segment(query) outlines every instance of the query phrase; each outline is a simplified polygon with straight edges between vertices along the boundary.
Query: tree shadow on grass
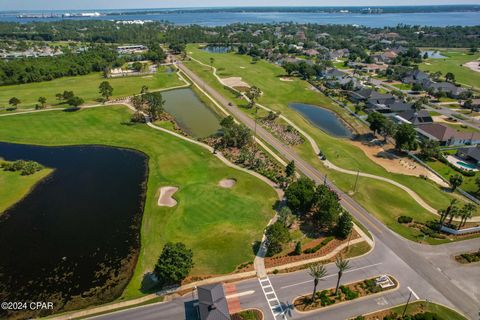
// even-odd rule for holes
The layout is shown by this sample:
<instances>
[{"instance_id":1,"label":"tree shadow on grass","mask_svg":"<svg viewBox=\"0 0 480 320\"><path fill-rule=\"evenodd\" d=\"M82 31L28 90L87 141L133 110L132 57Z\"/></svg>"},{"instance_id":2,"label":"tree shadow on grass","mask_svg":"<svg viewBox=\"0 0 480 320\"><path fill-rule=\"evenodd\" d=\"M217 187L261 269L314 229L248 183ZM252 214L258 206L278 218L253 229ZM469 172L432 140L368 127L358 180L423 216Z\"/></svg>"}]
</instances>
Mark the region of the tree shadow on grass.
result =
<instances>
[{"instance_id":1,"label":"tree shadow on grass","mask_svg":"<svg viewBox=\"0 0 480 320\"><path fill-rule=\"evenodd\" d=\"M145 294L148 294L153 293L159 290L160 288L159 283L155 276L152 272L148 272L144 274L141 285L140 291Z\"/></svg>"}]
</instances>

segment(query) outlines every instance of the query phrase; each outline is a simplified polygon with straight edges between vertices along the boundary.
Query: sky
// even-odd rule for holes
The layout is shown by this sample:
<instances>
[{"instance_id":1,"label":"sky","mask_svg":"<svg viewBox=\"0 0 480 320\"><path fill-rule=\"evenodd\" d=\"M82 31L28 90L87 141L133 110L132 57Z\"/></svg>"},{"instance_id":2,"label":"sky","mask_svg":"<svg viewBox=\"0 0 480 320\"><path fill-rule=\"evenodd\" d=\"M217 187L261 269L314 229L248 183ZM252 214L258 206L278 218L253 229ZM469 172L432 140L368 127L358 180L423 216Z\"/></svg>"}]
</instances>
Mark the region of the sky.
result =
<instances>
[{"instance_id":1,"label":"sky","mask_svg":"<svg viewBox=\"0 0 480 320\"><path fill-rule=\"evenodd\" d=\"M317 6L359 6L390 5L419 5L442 4L480 4L480 0L401 0L403 1L395 0L297 0L292 2L291 0L244 0L240 2L236 0L175 0L173 1L159 0L59 0L0 0L0 11L15 10L50 10L57 9L61 10L76 9L111 9L134 8L168 8L191 7L210 7L219 6L223 7L234 6Z\"/></svg>"}]
</instances>

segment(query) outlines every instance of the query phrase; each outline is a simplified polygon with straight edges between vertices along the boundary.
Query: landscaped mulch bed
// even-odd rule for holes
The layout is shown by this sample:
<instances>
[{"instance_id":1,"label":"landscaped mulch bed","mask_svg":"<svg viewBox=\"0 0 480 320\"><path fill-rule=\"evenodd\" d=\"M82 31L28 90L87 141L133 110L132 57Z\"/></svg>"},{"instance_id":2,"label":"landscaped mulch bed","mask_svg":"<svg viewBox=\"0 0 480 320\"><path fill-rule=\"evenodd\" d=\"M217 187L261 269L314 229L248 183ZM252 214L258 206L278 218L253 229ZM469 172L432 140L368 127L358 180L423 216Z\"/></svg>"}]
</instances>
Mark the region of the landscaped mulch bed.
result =
<instances>
[{"instance_id":1,"label":"landscaped mulch bed","mask_svg":"<svg viewBox=\"0 0 480 320\"><path fill-rule=\"evenodd\" d=\"M383 289L375 283L375 278L373 278L357 282L340 286L337 296L334 295L335 288L330 289L317 292L315 301L312 301L312 294L305 295L295 299L293 303L298 312L307 312L323 308L331 305L338 304L348 301L382 292L388 291L398 287L398 283L391 275L390 278L395 285L391 287Z\"/></svg>"},{"instance_id":2,"label":"landscaped mulch bed","mask_svg":"<svg viewBox=\"0 0 480 320\"><path fill-rule=\"evenodd\" d=\"M256 309L247 309L231 315L231 319L234 320L263 320L263 313Z\"/></svg>"},{"instance_id":3,"label":"landscaped mulch bed","mask_svg":"<svg viewBox=\"0 0 480 320\"><path fill-rule=\"evenodd\" d=\"M455 256L455 260L460 263L465 264L471 263L480 262L480 248L477 252L465 253Z\"/></svg>"},{"instance_id":4,"label":"landscaped mulch bed","mask_svg":"<svg viewBox=\"0 0 480 320\"><path fill-rule=\"evenodd\" d=\"M350 241L360 238L360 235L353 229L350 239L341 240L339 239L334 239L330 241L325 245L313 253L307 253L303 252L299 255L294 255L290 253L286 255L270 257L265 258L265 267L270 268L280 266L286 264L295 262L324 256L331 252L336 248L341 245ZM320 244L326 238L320 238L311 242L302 249L306 250Z\"/></svg>"}]
</instances>

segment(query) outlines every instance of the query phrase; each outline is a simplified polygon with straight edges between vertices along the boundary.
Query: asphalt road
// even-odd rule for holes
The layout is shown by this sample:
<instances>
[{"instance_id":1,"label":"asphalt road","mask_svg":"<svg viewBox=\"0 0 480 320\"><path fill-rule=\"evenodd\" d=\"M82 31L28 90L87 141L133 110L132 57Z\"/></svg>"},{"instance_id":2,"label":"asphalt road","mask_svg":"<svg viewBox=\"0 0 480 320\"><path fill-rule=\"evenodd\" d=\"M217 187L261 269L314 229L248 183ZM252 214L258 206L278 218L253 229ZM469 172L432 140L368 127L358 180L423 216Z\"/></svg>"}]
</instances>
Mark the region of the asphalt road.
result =
<instances>
[{"instance_id":1,"label":"asphalt road","mask_svg":"<svg viewBox=\"0 0 480 320\"><path fill-rule=\"evenodd\" d=\"M327 182L341 197L341 204L361 223L368 228L375 238L375 249L369 254L351 261L352 268L343 278L346 283L383 274L393 275L399 282L401 287L394 291L329 308L320 312L300 314L291 309L290 303L299 295L312 292L312 279L305 271L269 276L278 297L287 312L287 316L302 319L317 319L321 317L327 319L342 319L382 309L406 302L410 293L409 287L422 299L444 304L457 309L471 319L477 319L480 305L478 290L480 286L480 270L473 269L462 274L461 267L452 268L450 257L453 252L466 249L473 250L480 248L480 239L475 239L453 246L439 246L432 250L430 246L415 244L397 235L385 226L351 198L336 187L318 171L287 146L282 143L261 127L257 125L257 136L273 147L286 159L295 161L297 169L316 182L321 183ZM191 319L193 314L191 307L193 296L186 296L167 303L157 304L127 310L98 317L98 319L137 319L141 320L158 319ZM262 309L267 319L274 319L257 278L236 283L238 293L254 291L253 293L239 297L242 308L254 307ZM180 62L177 66L205 91L224 107L238 120L253 130L255 126L254 121L188 69ZM335 276L331 276L319 284L319 289L329 288L335 285ZM335 273L334 265L328 267L330 276Z\"/></svg>"}]
</instances>

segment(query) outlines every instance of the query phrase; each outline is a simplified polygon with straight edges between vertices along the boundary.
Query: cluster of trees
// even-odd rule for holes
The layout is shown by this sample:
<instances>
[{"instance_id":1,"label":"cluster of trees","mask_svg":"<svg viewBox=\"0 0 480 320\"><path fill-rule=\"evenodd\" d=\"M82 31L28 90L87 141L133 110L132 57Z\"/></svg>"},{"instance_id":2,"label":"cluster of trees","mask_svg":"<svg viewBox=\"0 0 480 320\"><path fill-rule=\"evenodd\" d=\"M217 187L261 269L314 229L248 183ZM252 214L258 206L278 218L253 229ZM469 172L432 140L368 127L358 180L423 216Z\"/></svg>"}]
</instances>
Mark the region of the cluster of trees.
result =
<instances>
[{"instance_id":1,"label":"cluster of trees","mask_svg":"<svg viewBox=\"0 0 480 320\"><path fill-rule=\"evenodd\" d=\"M21 175L25 176L28 175L34 174L34 173L43 169L42 165L34 161L17 160L13 162L4 162L0 163L0 167L5 171L9 171L14 172L19 171Z\"/></svg>"},{"instance_id":2,"label":"cluster of trees","mask_svg":"<svg viewBox=\"0 0 480 320\"><path fill-rule=\"evenodd\" d=\"M320 76L325 70L327 65L318 63L314 64L309 64L304 61L298 63L294 63L288 62L282 65L288 75L298 75L302 77L302 79L309 79L315 76Z\"/></svg>"},{"instance_id":3,"label":"cluster of trees","mask_svg":"<svg viewBox=\"0 0 480 320\"><path fill-rule=\"evenodd\" d=\"M18 59L9 61L7 60L0 60L0 85L8 85L34 82L47 81L66 76L70 76L85 75L97 71L102 71L106 68L113 66L117 67L122 65L124 61L118 57L114 49L101 45L96 45L83 52L79 53L68 53L60 56L50 57L28 58Z\"/></svg>"},{"instance_id":4,"label":"cluster of trees","mask_svg":"<svg viewBox=\"0 0 480 320\"><path fill-rule=\"evenodd\" d=\"M439 210L440 217L439 220L439 226L443 226L448 219L447 225L451 225L454 218L460 218L460 221L457 227L459 229L465 225L467 220L471 219L474 213L477 209L475 205L471 203L466 203L462 208L458 207L458 200L452 199L449 205L446 209Z\"/></svg>"},{"instance_id":5,"label":"cluster of trees","mask_svg":"<svg viewBox=\"0 0 480 320\"><path fill-rule=\"evenodd\" d=\"M250 131L245 125L236 123L232 116L228 116L223 119L220 123L222 130L222 137L221 142L224 147L230 147L241 148L247 145L252 140L252 136Z\"/></svg>"},{"instance_id":6,"label":"cluster of trees","mask_svg":"<svg viewBox=\"0 0 480 320\"><path fill-rule=\"evenodd\" d=\"M65 91L62 93L57 93L56 96L57 100L65 102L69 105L74 108L76 108L83 104L84 102L85 101L81 98L75 95L73 91Z\"/></svg>"},{"instance_id":7,"label":"cluster of trees","mask_svg":"<svg viewBox=\"0 0 480 320\"><path fill-rule=\"evenodd\" d=\"M412 150L416 150L418 147L417 137L416 132L412 124L402 124L396 125L389 119L388 119L382 114L375 112L373 112L368 115L367 121L369 122L370 128L374 133L378 133L383 135L386 141L388 136L393 137L395 141L395 146L398 151L405 150L409 151Z\"/></svg>"},{"instance_id":8,"label":"cluster of trees","mask_svg":"<svg viewBox=\"0 0 480 320\"><path fill-rule=\"evenodd\" d=\"M339 202L339 198L337 194L324 185L316 186L312 180L302 177L288 186L285 192L288 207L298 216L310 218L313 223L320 228L335 232L338 237L345 238L349 234L353 225L349 213L342 208Z\"/></svg>"},{"instance_id":9,"label":"cluster of trees","mask_svg":"<svg viewBox=\"0 0 480 320\"><path fill-rule=\"evenodd\" d=\"M134 107L136 111L132 116L132 122L144 122L145 120L143 113L147 114L151 122L158 120L160 116L164 111L163 107L165 102L163 99L161 92L148 92L148 88L145 86L143 86L140 94L136 95L131 98L131 102Z\"/></svg>"}]
</instances>

